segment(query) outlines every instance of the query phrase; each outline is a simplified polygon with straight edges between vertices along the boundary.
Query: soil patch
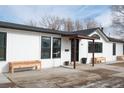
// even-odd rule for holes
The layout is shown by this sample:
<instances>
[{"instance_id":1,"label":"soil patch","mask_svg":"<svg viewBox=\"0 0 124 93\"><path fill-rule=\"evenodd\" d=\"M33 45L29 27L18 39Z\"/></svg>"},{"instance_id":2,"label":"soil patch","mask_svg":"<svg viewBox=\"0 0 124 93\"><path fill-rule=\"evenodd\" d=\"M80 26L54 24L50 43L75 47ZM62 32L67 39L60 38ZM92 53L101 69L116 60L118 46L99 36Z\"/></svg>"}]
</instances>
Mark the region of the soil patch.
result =
<instances>
[{"instance_id":1,"label":"soil patch","mask_svg":"<svg viewBox=\"0 0 124 93\"><path fill-rule=\"evenodd\" d=\"M83 84L82 87L91 88L123 88L124 87L124 83L122 82L124 82L124 78L120 77L114 77L111 75L118 73L119 73L119 72L111 70L103 69L98 69L94 70L85 70L91 73L93 73L97 74L101 76L101 79L95 81L91 81L86 84Z\"/></svg>"},{"instance_id":2,"label":"soil patch","mask_svg":"<svg viewBox=\"0 0 124 93\"><path fill-rule=\"evenodd\" d=\"M20 72L12 74L7 74L7 77L11 79L18 87L31 88L61 88L84 87L89 87L94 88L99 87L124 87L124 78L111 76L114 74L120 73L119 72L111 70L105 69L100 68L87 70L73 69L61 68L61 67L59 68L55 68L43 70L38 72L38 71Z\"/></svg>"},{"instance_id":3,"label":"soil patch","mask_svg":"<svg viewBox=\"0 0 124 93\"><path fill-rule=\"evenodd\" d=\"M101 76L101 78L106 78L113 74L119 73L116 71L104 69L96 69L94 70L84 70L88 72L97 74Z\"/></svg>"},{"instance_id":4,"label":"soil patch","mask_svg":"<svg viewBox=\"0 0 124 93\"><path fill-rule=\"evenodd\" d=\"M2 83L4 84L0 84L0 88L15 88L17 86L13 83Z\"/></svg>"},{"instance_id":5,"label":"soil patch","mask_svg":"<svg viewBox=\"0 0 124 93\"><path fill-rule=\"evenodd\" d=\"M92 81L88 83L87 84L82 86L82 87L89 88L124 88L124 78L118 77L110 77L106 79L105 78L101 80L95 81L96 82L93 81L92 83Z\"/></svg>"},{"instance_id":6,"label":"soil patch","mask_svg":"<svg viewBox=\"0 0 124 93\"><path fill-rule=\"evenodd\" d=\"M76 87L80 87L82 85L87 83L87 82L96 80L101 78L100 76L94 73L91 73L83 71L76 70L63 68L56 68L52 69L47 69L43 71L39 72L35 72L31 71L27 72L19 72L12 74L8 74L7 77L11 79L18 87L35 88L63 88Z\"/></svg>"}]
</instances>

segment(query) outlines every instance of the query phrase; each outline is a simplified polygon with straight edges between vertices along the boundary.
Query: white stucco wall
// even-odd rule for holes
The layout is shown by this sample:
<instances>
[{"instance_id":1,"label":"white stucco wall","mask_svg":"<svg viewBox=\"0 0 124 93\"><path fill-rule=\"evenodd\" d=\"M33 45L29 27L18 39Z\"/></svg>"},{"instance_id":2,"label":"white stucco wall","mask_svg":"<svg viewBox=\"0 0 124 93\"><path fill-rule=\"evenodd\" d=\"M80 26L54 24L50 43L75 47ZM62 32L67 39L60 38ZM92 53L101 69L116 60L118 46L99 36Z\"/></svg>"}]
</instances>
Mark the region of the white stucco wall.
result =
<instances>
[{"instance_id":1,"label":"white stucco wall","mask_svg":"<svg viewBox=\"0 0 124 93\"><path fill-rule=\"evenodd\" d=\"M8 62L22 60L41 60L42 64L42 68L54 67L58 66L63 65L63 62L68 61L70 62L71 60L71 42L68 37L63 37L60 35L51 34L43 33L30 32L22 30L9 29L1 28L0 27L0 32L7 32L7 46L6 57L6 61L0 61L0 72L7 72L8 70ZM52 49L51 52L51 58L49 59L41 59L41 36L47 36L51 37L51 50L52 48L52 41L53 37L57 37L61 38L61 58L52 58ZM117 56L119 55L123 55L123 44L121 43L116 43L116 52L116 56L112 55L112 42L109 42L104 39L100 33L95 32L90 35L94 34L98 34L101 37L100 40L94 40L97 42L103 42L103 53L95 53L95 57L100 56L106 57L106 58L108 62L117 60L116 59L116 57ZM82 57L86 57L88 59L87 62L88 63L92 62L91 61L92 55L91 53L88 53L88 40L81 39L79 43L79 61L80 61ZM65 49L67 49L70 51L65 51Z\"/></svg>"},{"instance_id":2,"label":"white stucco wall","mask_svg":"<svg viewBox=\"0 0 124 93\"><path fill-rule=\"evenodd\" d=\"M95 57L106 57L106 60L107 62L116 61L116 56L121 55L123 55L123 44L121 43L116 43L116 54L114 57L112 53L113 53L113 42L108 42L110 41L105 40L105 38L103 38L102 34L101 34L96 31L96 32L93 33L89 36L92 36L94 34L98 34L100 36L100 40L95 40L95 42L102 42L103 44L103 52L101 53L95 53ZM87 59L87 63L90 63L91 62L92 54L93 53L88 53L88 41L92 41L93 40L88 40L82 39L81 41L80 39L79 46L79 51L80 49L79 54L79 61L81 61L81 58L86 57Z\"/></svg>"},{"instance_id":3,"label":"white stucco wall","mask_svg":"<svg viewBox=\"0 0 124 93\"><path fill-rule=\"evenodd\" d=\"M68 53L64 51L66 47L69 51L71 46L68 38L63 38L59 35L43 33L30 32L21 30L10 29L0 28L0 32L7 32L7 40L6 61L0 61L0 72L7 72L8 70L8 62L26 60L41 60L42 64L42 68L45 68L58 66L62 65L65 60L70 60L70 50ZM51 50L52 48L52 41L53 37L57 37L61 38L61 46L62 44L61 51L61 58L54 58L53 60L52 55L52 49L51 52L51 58L49 59L41 59L41 36L47 36L51 37Z\"/></svg>"}]
</instances>

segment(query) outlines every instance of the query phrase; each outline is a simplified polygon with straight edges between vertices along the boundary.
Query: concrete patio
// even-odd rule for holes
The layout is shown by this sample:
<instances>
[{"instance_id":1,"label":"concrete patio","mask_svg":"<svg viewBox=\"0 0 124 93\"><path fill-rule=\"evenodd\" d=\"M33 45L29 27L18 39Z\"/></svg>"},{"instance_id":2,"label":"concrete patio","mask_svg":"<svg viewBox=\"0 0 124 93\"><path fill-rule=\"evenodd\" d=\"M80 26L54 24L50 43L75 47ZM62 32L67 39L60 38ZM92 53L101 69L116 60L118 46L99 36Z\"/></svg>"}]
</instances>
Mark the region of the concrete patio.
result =
<instances>
[{"instance_id":1,"label":"concrete patio","mask_svg":"<svg viewBox=\"0 0 124 93\"><path fill-rule=\"evenodd\" d=\"M40 71L26 71L16 72L12 74L10 73L6 73L4 74L14 85L15 83L15 87L30 88L65 88L88 87L124 87L124 67L120 66L109 65L103 64L96 64L95 67L90 66L92 65L86 65L81 64L77 65L76 69L73 69L72 66L64 67L59 67L53 68L43 69Z\"/></svg>"}]
</instances>

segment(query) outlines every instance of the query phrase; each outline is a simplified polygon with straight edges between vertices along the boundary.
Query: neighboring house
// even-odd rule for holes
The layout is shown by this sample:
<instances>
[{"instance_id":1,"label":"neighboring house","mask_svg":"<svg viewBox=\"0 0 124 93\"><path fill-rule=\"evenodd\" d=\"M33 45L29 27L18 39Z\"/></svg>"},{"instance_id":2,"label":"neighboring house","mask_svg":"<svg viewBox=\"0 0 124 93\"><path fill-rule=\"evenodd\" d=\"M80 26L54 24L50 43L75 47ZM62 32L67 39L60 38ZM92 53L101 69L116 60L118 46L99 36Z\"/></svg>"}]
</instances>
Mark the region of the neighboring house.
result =
<instances>
[{"instance_id":1,"label":"neighboring house","mask_svg":"<svg viewBox=\"0 0 124 93\"><path fill-rule=\"evenodd\" d=\"M106 59L108 62L112 61L116 61L116 56L123 55L124 53L124 49L123 45L124 41L112 38L107 37L103 32L101 28L97 28L89 29L78 31L72 32L58 31L36 27L29 26L11 23L5 22L1 22L0 20L0 72L7 72L8 70L8 62L24 60L41 60L42 64L42 68L53 67L60 66L61 64L62 66L65 61L69 61L69 62L73 61L73 53L74 55L73 46L73 40L70 39L73 37L77 37L81 36L86 39L79 39L78 38L76 45L77 46L76 50L76 60L77 62L81 62L81 59L84 57L88 58L87 59L87 63L89 63L91 62L92 54L92 39L90 40L86 40L89 39L91 38L89 37L93 37L97 38L95 41L95 57L99 56L106 57Z\"/></svg>"}]
</instances>

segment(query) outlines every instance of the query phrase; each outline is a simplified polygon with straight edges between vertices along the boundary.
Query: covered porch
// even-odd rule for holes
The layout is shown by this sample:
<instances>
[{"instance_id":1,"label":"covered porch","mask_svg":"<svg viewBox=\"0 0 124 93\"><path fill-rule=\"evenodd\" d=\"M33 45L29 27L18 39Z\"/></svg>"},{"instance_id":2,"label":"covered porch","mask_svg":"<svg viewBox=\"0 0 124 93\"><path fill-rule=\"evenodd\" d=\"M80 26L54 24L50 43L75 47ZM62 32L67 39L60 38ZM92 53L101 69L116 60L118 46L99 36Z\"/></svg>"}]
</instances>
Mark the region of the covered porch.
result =
<instances>
[{"instance_id":1,"label":"covered porch","mask_svg":"<svg viewBox=\"0 0 124 93\"><path fill-rule=\"evenodd\" d=\"M79 41L80 39L84 39L91 40L93 42L93 46L92 50L93 48L92 57L92 63L91 61L93 67L94 65L95 61L94 63L95 55L94 51L95 47L94 44L95 46L94 41L95 43L95 38L93 37L85 36L74 34L70 35L64 35L64 37L68 37L71 41L71 63L73 60L73 68L76 69L76 62L79 61L78 58L79 53L78 55L79 51L78 46L79 48L78 44L79 46Z\"/></svg>"}]
</instances>

